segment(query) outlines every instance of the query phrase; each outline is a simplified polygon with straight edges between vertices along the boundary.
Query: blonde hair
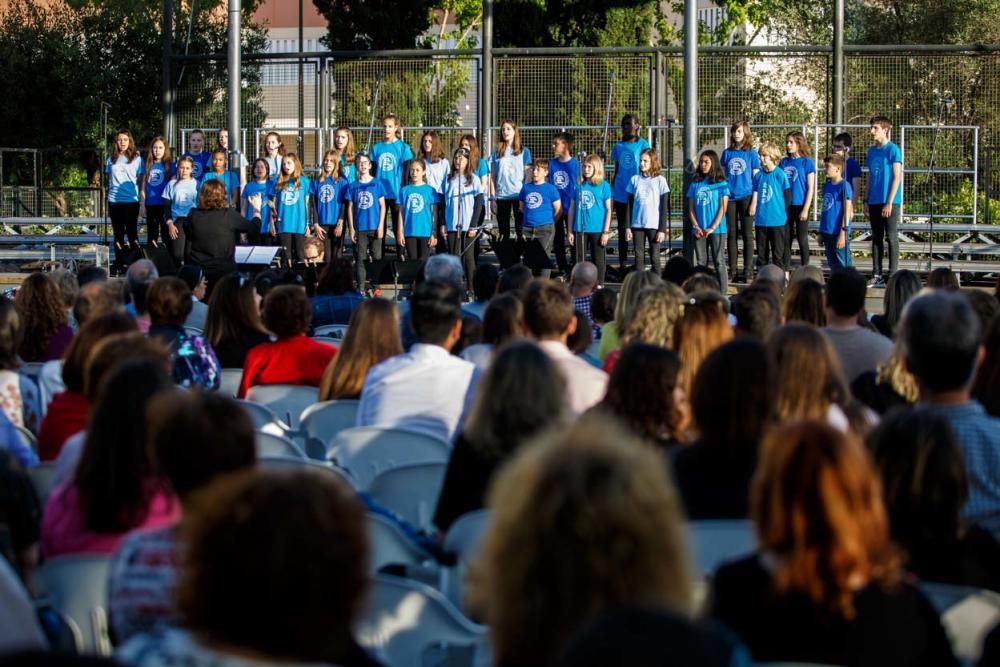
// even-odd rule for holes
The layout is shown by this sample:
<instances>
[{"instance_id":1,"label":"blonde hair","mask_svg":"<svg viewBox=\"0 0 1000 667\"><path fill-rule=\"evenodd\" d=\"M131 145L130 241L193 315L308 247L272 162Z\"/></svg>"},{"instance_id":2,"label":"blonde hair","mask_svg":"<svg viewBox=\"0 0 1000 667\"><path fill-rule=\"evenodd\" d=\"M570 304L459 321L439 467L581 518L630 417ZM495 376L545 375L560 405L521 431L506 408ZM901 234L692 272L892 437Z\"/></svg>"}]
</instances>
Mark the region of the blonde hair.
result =
<instances>
[{"instance_id":1,"label":"blonde hair","mask_svg":"<svg viewBox=\"0 0 1000 667\"><path fill-rule=\"evenodd\" d=\"M499 473L489 495L490 523L479 557L470 572L470 601L474 609L481 610L489 627L498 667L531 664L550 664L579 629L607 607L630 602L664 605L683 615L689 613L691 575L684 538L682 514L673 483L664 466L661 452L647 445L605 414L585 415L569 428L550 431L520 449L512 462Z\"/></svg>"},{"instance_id":2,"label":"blonde hair","mask_svg":"<svg viewBox=\"0 0 1000 667\"><path fill-rule=\"evenodd\" d=\"M764 142L760 147L758 151L760 156L769 156L776 166L782 157L782 153L779 147L774 142Z\"/></svg>"},{"instance_id":3,"label":"blonde hair","mask_svg":"<svg viewBox=\"0 0 1000 667\"><path fill-rule=\"evenodd\" d=\"M671 349L676 324L684 316L684 293L675 285L668 283L663 285L644 289L638 294L635 306L623 329L619 332L622 348L637 341Z\"/></svg>"},{"instance_id":4,"label":"blonde hair","mask_svg":"<svg viewBox=\"0 0 1000 667\"><path fill-rule=\"evenodd\" d=\"M593 166L594 170L594 174L588 182L592 185L599 185L605 179L605 171L603 161L599 155L593 153L586 156L584 160L584 164L589 164ZM581 178L583 172L581 168Z\"/></svg>"},{"instance_id":5,"label":"blonde hair","mask_svg":"<svg viewBox=\"0 0 1000 667\"><path fill-rule=\"evenodd\" d=\"M878 367L876 374L876 383L889 384L895 392L911 404L915 404L919 397L919 387L915 377L907 370L905 362L905 354L903 348L902 337L896 339L891 357Z\"/></svg>"},{"instance_id":6,"label":"blonde hair","mask_svg":"<svg viewBox=\"0 0 1000 667\"><path fill-rule=\"evenodd\" d=\"M733 339L734 333L719 302L713 301L704 301L696 303L689 303L684 306L683 315L677 323L673 335L674 348L681 361L679 384L684 390L686 395L690 395L694 379L702 362L714 349Z\"/></svg>"},{"instance_id":7,"label":"blonde hair","mask_svg":"<svg viewBox=\"0 0 1000 667\"><path fill-rule=\"evenodd\" d=\"M614 319L619 332L623 331L643 289L649 287L659 287L665 284L662 278L654 272L646 271L633 271L627 275L624 281L615 306Z\"/></svg>"}]
</instances>

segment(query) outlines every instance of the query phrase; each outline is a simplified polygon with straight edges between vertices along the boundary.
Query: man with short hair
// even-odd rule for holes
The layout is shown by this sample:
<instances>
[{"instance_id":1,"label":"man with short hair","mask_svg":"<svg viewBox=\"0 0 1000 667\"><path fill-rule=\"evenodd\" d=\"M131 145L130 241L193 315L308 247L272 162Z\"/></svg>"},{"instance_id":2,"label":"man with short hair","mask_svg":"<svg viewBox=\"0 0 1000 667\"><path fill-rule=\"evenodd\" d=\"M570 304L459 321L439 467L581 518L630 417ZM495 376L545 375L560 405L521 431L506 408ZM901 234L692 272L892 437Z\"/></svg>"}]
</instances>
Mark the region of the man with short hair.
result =
<instances>
[{"instance_id":1,"label":"man with short hair","mask_svg":"<svg viewBox=\"0 0 1000 667\"><path fill-rule=\"evenodd\" d=\"M779 299L774 285L768 281L751 284L731 300L731 313L735 320L735 333L740 336L749 336L763 341L769 336L771 332L783 323Z\"/></svg>"},{"instance_id":2,"label":"man with short hair","mask_svg":"<svg viewBox=\"0 0 1000 667\"><path fill-rule=\"evenodd\" d=\"M961 293L937 291L913 299L907 306L900 330L906 367L917 380L922 401L949 421L963 451L969 483L969 497L963 514L967 520L984 526L996 536L1000 536L1000 419L987 414L981 404L971 398L971 387L976 371L985 353L981 341L981 326L973 309Z\"/></svg>"},{"instance_id":3,"label":"man with short hair","mask_svg":"<svg viewBox=\"0 0 1000 667\"><path fill-rule=\"evenodd\" d=\"M755 282L762 281L769 281L777 287L780 294L784 294L786 287L786 274L784 270L778 266L773 264L768 264L761 267Z\"/></svg>"},{"instance_id":4,"label":"man with short hair","mask_svg":"<svg viewBox=\"0 0 1000 667\"><path fill-rule=\"evenodd\" d=\"M825 305L827 325L823 330L837 353L846 381L850 384L861 374L875 369L890 358L894 346L891 340L858 324L858 317L864 308L867 285L865 278L853 267L834 269L825 289Z\"/></svg>"},{"instance_id":5,"label":"man with short hair","mask_svg":"<svg viewBox=\"0 0 1000 667\"><path fill-rule=\"evenodd\" d=\"M569 290L573 298L574 310L584 313L593 332L593 337L598 338L600 329L593 323L592 308L592 297L598 286L598 270L596 265L587 261L581 261L574 266L572 270L569 285Z\"/></svg>"},{"instance_id":6,"label":"man with short hair","mask_svg":"<svg viewBox=\"0 0 1000 667\"><path fill-rule=\"evenodd\" d=\"M572 413L580 414L603 399L607 385L608 375L572 353L567 346L567 340L575 331L578 324L570 294L564 285L548 279L536 279L526 287L524 297L524 316L526 327L542 348L560 368L565 376L569 406Z\"/></svg>"},{"instance_id":7,"label":"man with short hair","mask_svg":"<svg viewBox=\"0 0 1000 667\"><path fill-rule=\"evenodd\" d=\"M425 281L438 280L446 282L454 286L460 293L460 298L464 296L466 287L464 270L458 257L452 254L434 254L426 260L423 271Z\"/></svg>"},{"instance_id":8,"label":"man with short hair","mask_svg":"<svg viewBox=\"0 0 1000 667\"><path fill-rule=\"evenodd\" d=\"M474 365L449 353L461 336L461 305L459 291L453 284L434 279L417 286L410 301L410 324L417 341L408 352L392 357L370 369L363 387L358 410L357 425L405 429L428 434L451 442L460 429L471 403L478 374Z\"/></svg>"}]
</instances>

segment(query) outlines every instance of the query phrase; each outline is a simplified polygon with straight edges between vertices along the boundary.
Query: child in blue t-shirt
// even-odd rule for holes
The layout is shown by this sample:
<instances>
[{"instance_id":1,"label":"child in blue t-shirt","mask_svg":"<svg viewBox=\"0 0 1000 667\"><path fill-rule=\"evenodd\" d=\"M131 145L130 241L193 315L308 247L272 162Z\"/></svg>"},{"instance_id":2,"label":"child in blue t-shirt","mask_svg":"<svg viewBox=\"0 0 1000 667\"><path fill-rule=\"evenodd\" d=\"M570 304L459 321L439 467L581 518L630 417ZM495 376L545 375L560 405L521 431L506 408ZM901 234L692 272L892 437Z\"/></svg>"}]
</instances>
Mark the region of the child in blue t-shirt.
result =
<instances>
[{"instance_id":1,"label":"child in blue t-shirt","mask_svg":"<svg viewBox=\"0 0 1000 667\"><path fill-rule=\"evenodd\" d=\"M539 243L546 256L551 252L554 235L554 222L561 212L561 201L559 193L555 186L547 182L549 161L543 159L536 159L533 166L531 183L524 185L519 196L523 228L523 239L526 244ZM551 269L541 269L541 277L548 278L551 274Z\"/></svg>"},{"instance_id":2,"label":"child in blue t-shirt","mask_svg":"<svg viewBox=\"0 0 1000 667\"><path fill-rule=\"evenodd\" d=\"M192 160L193 168L193 178L197 181L199 186L206 173L209 171L210 162L212 157L211 153L205 150L205 142L204 131L197 129L191 132L188 138L189 150L183 154Z\"/></svg>"},{"instance_id":3,"label":"child in blue t-shirt","mask_svg":"<svg viewBox=\"0 0 1000 667\"><path fill-rule=\"evenodd\" d=\"M884 286L883 259L888 245L889 263L889 274L897 270L899 248L897 233L901 213L902 195L902 154L900 148L888 138L892 125L887 117L877 116L871 119L870 130L874 145L868 149L866 164L869 172L868 191L865 203L865 210L871 225L873 268L872 286Z\"/></svg>"},{"instance_id":4,"label":"child in blue t-shirt","mask_svg":"<svg viewBox=\"0 0 1000 667\"><path fill-rule=\"evenodd\" d=\"M610 158L614 165L613 189L614 209L617 226L619 245L618 257L620 270L623 276L626 268L627 250L624 240L627 235L626 230L630 228L630 212L627 189L632 177L639 173L639 162L642 151L650 148L649 142L639 136L640 124L636 115L629 112L623 116L621 122L621 140L616 143L612 150Z\"/></svg>"},{"instance_id":5,"label":"child in blue t-shirt","mask_svg":"<svg viewBox=\"0 0 1000 667\"><path fill-rule=\"evenodd\" d=\"M176 177L167 184L163 194L164 200L171 203L167 212L165 241L169 252L175 264L179 266L183 263L187 221L189 213L197 205L198 193L198 182L193 177L194 162L190 157L183 157L178 161Z\"/></svg>"},{"instance_id":6,"label":"child in blue t-shirt","mask_svg":"<svg viewBox=\"0 0 1000 667\"><path fill-rule=\"evenodd\" d=\"M645 255L647 246L652 267L657 274L661 272L659 252L660 245L666 236L667 224L667 199L669 195L669 186L662 175L658 156L653 149L646 149L640 154L639 173L632 178L627 189L629 196L631 215L631 226L626 232L626 240L634 242L634 248L637 271L645 270Z\"/></svg>"},{"instance_id":7,"label":"child in blue t-shirt","mask_svg":"<svg viewBox=\"0 0 1000 667\"><path fill-rule=\"evenodd\" d=\"M382 249L385 227L386 210L385 195L381 181L372 176L372 162L364 152L357 154L355 160L356 180L349 185L348 227L351 239L354 244L356 270L359 290L365 290L367 276L365 262L370 254L373 261L382 260Z\"/></svg>"},{"instance_id":8,"label":"child in blue t-shirt","mask_svg":"<svg viewBox=\"0 0 1000 667\"><path fill-rule=\"evenodd\" d=\"M109 215L113 228L116 249L123 250L126 236L132 247L138 247L138 221L140 209L140 183L144 174L144 162L135 145L134 140L129 130L121 129L116 134L111 156L105 164L105 171L108 175L108 189Z\"/></svg>"},{"instance_id":9,"label":"child in blue t-shirt","mask_svg":"<svg viewBox=\"0 0 1000 667\"><path fill-rule=\"evenodd\" d=\"M852 198L852 206L855 213L858 209L858 198L861 186L862 170L858 161L851 156L853 141L851 134L843 132L834 136L831 146L833 154L842 156L845 160L845 163L842 175L844 179L851 187L853 195Z\"/></svg>"},{"instance_id":10,"label":"child in blue t-shirt","mask_svg":"<svg viewBox=\"0 0 1000 667\"><path fill-rule=\"evenodd\" d=\"M434 232L434 226L438 216L439 201L443 201L443 196L440 198L434 187L426 181L427 166L424 161L415 160L410 163L409 174L409 184L401 188L397 230L397 241L405 247L407 259L423 260L429 257L431 249L437 245L437 236ZM448 160L442 160L446 165Z\"/></svg>"},{"instance_id":11,"label":"child in blue t-shirt","mask_svg":"<svg viewBox=\"0 0 1000 667\"><path fill-rule=\"evenodd\" d=\"M788 256L791 257L791 244L793 236L797 239L799 248L801 265L807 265L809 261L808 223L810 210L816 190L816 169L807 139L801 131L794 131L786 134L786 144L787 156L780 161L779 166L785 173L791 188L791 204L788 211L787 230Z\"/></svg>"},{"instance_id":12,"label":"child in blue t-shirt","mask_svg":"<svg viewBox=\"0 0 1000 667\"><path fill-rule=\"evenodd\" d=\"M397 214L397 201L405 173L406 163L414 159L413 153L409 145L401 139L401 125L398 117L394 114L388 114L383 119L384 140L378 143L372 148L371 157L375 170L375 174L383 189L387 218L395 221Z\"/></svg>"},{"instance_id":13,"label":"child in blue t-shirt","mask_svg":"<svg viewBox=\"0 0 1000 667\"><path fill-rule=\"evenodd\" d=\"M343 203L349 182L340 174L340 152L335 149L325 152L321 172L313 182L311 194L315 209L315 224L313 228L317 238L324 241L325 260L329 262L342 255L344 238L344 208Z\"/></svg>"},{"instance_id":14,"label":"child in blue t-shirt","mask_svg":"<svg viewBox=\"0 0 1000 667\"><path fill-rule=\"evenodd\" d=\"M500 240L510 238L510 223L513 216L516 237L521 237L522 221L518 204L520 192L526 182L530 181L530 173L532 162L531 150L521 144L521 136L518 126L513 120L507 119L501 125L500 137L490 158L493 176L493 188L495 204L494 210L497 221Z\"/></svg>"},{"instance_id":15,"label":"child in blue t-shirt","mask_svg":"<svg viewBox=\"0 0 1000 667\"><path fill-rule=\"evenodd\" d=\"M282 168L275 185L275 198L276 202L275 225L280 243L285 249L287 266L292 267L295 261L305 261L305 250L304 245L305 237L309 232L308 225L309 195L311 188L310 180L302 174L302 167L296 153L286 153L282 160Z\"/></svg>"},{"instance_id":16,"label":"child in blue t-shirt","mask_svg":"<svg viewBox=\"0 0 1000 667\"><path fill-rule=\"evenodd\" d=\"M738 268L738 236L743 239L743 273L737 277L748 281L752 280L754 268L752 259L754 252L754 220L750 208L754 176L760 172L761 164L758 152L753 149L753 136L749 123L742 121L734 123L730 128L728 148L723 151L720 161L726 174L730 192L730 199L727 206L727 250L729 266L734 273Z\"/></svg>"},{"instance_id":17,"label":"child in blue t-shirt","mask_svg":"<svg viewBox=\"0 0 1000 667\"><path fill-rule=\"evenodd\" d=\"M686 194L689 201L689 220L691 224L691 235L694 239L695 263L701 265L707 265L710 256L717 275L722 293L726 294L728 287L728 274L725 258L724 242L727 233L726 212L729 196L729 187L717 153L712 150L706 150L700 154L697 173Z\"/></svg>"},{"instance_id":18,"label":"child in blue t-shirt","mask_svg":"<svg viewBox=\"0 0 1000 667\"><path fill-rule=\"evenodd\" d=\"M759 153L762 171L755 175L753 181L753 190L748 214L755 217L756 236L758 255L763 265L772 262L787 271L789 267L788 246L786 238L787 226L787 210L791 200L790 184L784 171L776 167L782 156L779 148L774 143L768 142L761 146Z\"/></svg>"},{"instance_id":19,"label":"child in blue t-shirt","mask_svg":"<svg viewBox=\"0 0 1000 667\"><path fill-rule=\"evenodd\" d=\"M822 207L819 230L830 270L852 266L849 243L850 223L853 216L853 189L843 176L845 161L841 155L827 156L825 161L826 181L823 188Z\"/></svg>"},{"instance_id":20,"label":"child in blue t-shirt","mask_svg":"<svg viewBox=\"0 0 1000 667\"><path fill-rule=\"evenodd\" d=\"M145 176L141 196L140 217L145 217L147 229L147 241L149 245L157 245L160 238L167 239L166 221L166 204L163 193L174 172L165 140L162 136L155 136L151 143L149 151L145 164Z\"/></svg>"},{"instance_id":21,"label":"child in blue t-shirt","mask_svg":"<svg viewBox=\"0 0 1000 667\"><path fill-rule=\"evenodd\" d=\"M349 183L353 182L356 178L355 163L356 149L353 134L349 127L341 126L334 132L333 149L339 152L340 166L340 174L347 179Z\"/></svg>"},{"instance_id":22,"label":"child in blue t-shirt","mask_svg":"<svg viewBox=\"0 0 1000 667\"><path fill-rule=\"evenodd\" d=\"M482 182L473 171L473 163L469 151L460 147L453 155L451 173L444 185L443 202L445 209L445 233L448 245L448 252L459 256L466 274L467 284L471 284L472 274L475 268L475 249L470 247L478 235L477 225L483 210L483 197Z\"/></svg>"},{"instance_id":23,"label":"child in blue t-shirt","mask_svg":"<svg viewBox=\"0 0 1000 667\"><path fill-rule=\"evenodd\" d=\"M261 157L254 161L251 171L251 180L244 186L241 196L241 205L243 216L247 219L252 219L252 208L249 203L249 197L258 194L261 198L261 205L260 214L261 224L256 233L252 235L251 241L256 244L261 244L266 240L273 244L276 236L276 230L273 223L274 199L275 194L274 189L275 179L271 178L268 161Z\"/></svg>"},{"instance_id":24,"label":"child in blue t-shirt","mask_svg":"<svg viewBox=\"0 0 1000 667\"><path fill-rule=\"evenodd\" d=\"M553 244L557 266L564 274L568 274L571 264L567 262L566 253L567 247L567 218L571 202L575 196L576 185L580 176L580 162L571 155L575 136L562 130L554 135L551 146L553 154L548 166L548 182L556 186L560 194L561 206L560 212L555 222L555 233ZM571 258L575 252L569 247Z\"/></svg>"},{"instance_id":25,"label":"child in blue t-shirt","mask_svg":"<svg viewBox=\"0 0 1000 667\"><path fill-rule=\"evenodd\" d=\"M582 167L582 181L577 187L576 194L571 203L568 218L572 222L568 240L571 244L575 244L578 261L583 261L588 251L591 259L598 269L598 284L603 284L606 271L606 248L609 236L612 211L612 189L604 177L604 162L597 154L590 154L584 159Z\"/></svg>"},{"instance_id":26,"label":"child in blue t-shirt","mask_svg":"<svg viewBox=\"0 0 1000 667\"><path fill-rule=\"evenodd\" d=\"M205 173L199 185L199 189L207 182L211 180L218 180L224 184L228 204L233 205L238 198L239 190L238 177L226 169L227 165L227 157L224 150L218 149L211 153L211 169Z\"/></svg>"}]
</instances>

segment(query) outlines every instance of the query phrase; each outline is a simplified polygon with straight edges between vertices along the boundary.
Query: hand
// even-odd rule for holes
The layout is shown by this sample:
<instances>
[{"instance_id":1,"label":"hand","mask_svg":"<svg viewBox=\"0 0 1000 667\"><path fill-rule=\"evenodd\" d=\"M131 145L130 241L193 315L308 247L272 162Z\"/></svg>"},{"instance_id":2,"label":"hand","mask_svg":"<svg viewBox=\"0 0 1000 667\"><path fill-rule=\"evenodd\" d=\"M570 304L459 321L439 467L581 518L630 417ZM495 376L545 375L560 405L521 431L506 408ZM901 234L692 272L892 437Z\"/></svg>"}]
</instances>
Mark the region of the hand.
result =
<instances>
[{"instance_id":1,"label":"hand","mask_svg":"<svg viewBox=\"0 0 1000 667\"><path fill-rule=\"evenodd\" d=\"M314 226L314 230L316 237L320 240L324 240L326 236L326 233L322 226L318 224Z\"/></svg>"},{"instance_id":2,"label":"hand","mask_svg":"<svg viewBox=\"0 0 1000 667\"><path fill-rule=\"evenodd\" d=\"M256 216L260 216L262 201L261 195L258 193L249 196L247 200L253 211Z\"/></svg>"},{"instance_id":3,"label":"hand","mask_svg":"<svg viewBox=\"0 0 1000 667\"><path fill-rule=\"evenodd\" d=\"M803 211L800 213L799 218L800 221L804 221L808 220L808 213L804 208Z\"/></svg>"},{"instance_id":4,"label":"hand","mask_svg":"<svg viewBox=\"0 0 1000 667\"><path fill-rule=\"evenodd\" d=\"M275 237L277 235L276 230L276 226L274 221L271 221L269 225L269 234L271 237Z\"/></svg>"},{"instance_id":5,"label":"hand","mask_svg":"<svg viewBox=\"0 0 1000 667\"><path fill-rule=\"evenodd\" d=\"M377 229L376 233L376 237L378 240L382 240L384 236L385 231L383 226L380 225Z\"/></svg>"},{"instance_id":6,"label":"hand","mask_svg":"<svg viewBox=\"0 0 1000 667\"><path fill-rule=\"evenodd\" d=\"M350 231L350 236L353 244L357 242L357 235L356 231L352 228Z\"/></svg>"},{"instance_id":7,"label":"hand","mask_svg":"<svg viewBox=\"0 0 1000 667\"><path fill-rule=\"evenodd\" d=\"M469 238L473 238L477 235L477 231L473 229L469 229L467 233L467 237Z\"/></svg>"},{"instance_id":8,"label":"hand","mask_svg":"<svg viewBox=\"0 0 1000 667\"><path fill-rule=\"evenodd\" d=\"M573 245L575 241L575 237L573 233L571 231L567 233L567 240L570 245Z\"/></svg>"},{"instance_id":9,"label":"hand","mask_svg":"<svg viewBox=\"0 0 1000 667\"><path fill-rule=\"evenodd\" d=\"M428 247L432 248L436 247L437 243L437 237L435 236L431 236L428 240Z\"/></svg>"},{"instance_id":10,"label":"hand","mask_svg":"<svg viewBox=\"0 0 1000 667\"><path fill-rule=\"evenodd\" d=\"M843 249L846 244L846 232L842 230L838 236L836 247L838 249Z\"/></svg>"},{"instance_id":11,"label":"hand","mask_svg":"<svg viewBox=\"0 0 1000 667\"><path fill-rule=\"evenodd\" d=\"M405 236L401 233L400 232L397 236L397 243L398 247L405 247L405 240L406 242Z\"/></svg>"},{"instance_id":12,"label":"hand","mask_svg":"<svg viewBox=\"0 0 1000 667\"><path fill-rule=\"evenodd\" d=\"M497 204L496 200L492 200L490 203L490 210L493 217L496 217L497 213Z\"/></svg>"},{"instance_id":13,"label":"hand","mask_svg":"<svg viewBox=\"0 0 1000 667\"><path fill-rule=\"evenodd\" d=\"M892 215L893 207L893 203L886 203L882 209L882 218L888 218Z\"/></svg>"},{"instance_id":14,"label":"hand","mask_svg":"<svg viewBox=\"0 0 1000 667\"><path fill-rule=\"evenodd\" d=\"M748 207L747 215L750 216L755 216L756 214L756 205L752 204Z\"/></svg>"},{"instance_id":15,"label":"hand","mask_svg":"<svg viewBox=\"0 0 1000 667\"><path fill-rule=\"evenodd\" d=\"M242 244L247 244L248 242L248 235L245 233L241 233L239 237L241 245Z\"/></svg>"},{"instance_id":16,"label":"hand","mask_svg":"<svg viewBox=\"0 0 1000 667\"><path fill-rule=\"evenodd\" d=\"M609 239L609 233L605 232L602 232L600 239L600 244L602 247L606 247Z\"/></svg>"},{"instance_id":17,"label":"hand","mask_svg":"<svg viewBox=\"0 0 1000 667\"><path fill-rule=\"evenodd\" d=\"M167 221L167 230L168 234L172 240L176 240L179 236L179 233L173 221Z\"/></svg>"},{"instance_id":18,"label":"hand","mask_svg":"<svg viewBox=\"0 0 1000 667\"><path fill-rule=\"evenodd\" d=\"M343 237L343 222L338 222L334 229L333 235L337 238Z\"/></svg>"},{"instance_id":19,"label":"hand","mask_svg":"<svg viewBox=\"0 0 1000 667\"><path fill-rule=\"evenodd\" d=\"M146 209L144 201L140 203L140 208L138 217L141 219L146 219L147 215L146 213Z\"/></svg>"},{"instance_id":20,"label":"hand","mask_svg":"<svg viewBox=\"0 0 1000 667\"><path fill-rule=\"evenodd\" d=\"M703 233L701 228L697 225L693 225L693 234L694 238L699 239L702 237Z\"/></svg>"},{"instance_id":21,"label":"hand","mask_svg":"<svg viewBox=\"0 0 1000 667\"><path fill-rule=\"evenodd\" d=\"M660 243L664 241L667 235L663 232L657 232L655 239L656 243Z\"/></svg>"},{"instance_id":22,"label":"hand","mask_svg":"<svg viewBox=\"0 0 1000 667\"><path fill-rule=\"evenodd\" d=\"M869 207L867 203L863 203L863 211L865 216L869 216Z\"/></svg>"},{"instance_id":23,"label":"hand","mask_svg":"<svg viewBox=\"0 0 1000 667\"><path fill-rule=\"evenodd\" d=\"M633 234L631 228L630 228L626 230L626 241L630 243L633 239Z\"/></svg>"}]
</instances>

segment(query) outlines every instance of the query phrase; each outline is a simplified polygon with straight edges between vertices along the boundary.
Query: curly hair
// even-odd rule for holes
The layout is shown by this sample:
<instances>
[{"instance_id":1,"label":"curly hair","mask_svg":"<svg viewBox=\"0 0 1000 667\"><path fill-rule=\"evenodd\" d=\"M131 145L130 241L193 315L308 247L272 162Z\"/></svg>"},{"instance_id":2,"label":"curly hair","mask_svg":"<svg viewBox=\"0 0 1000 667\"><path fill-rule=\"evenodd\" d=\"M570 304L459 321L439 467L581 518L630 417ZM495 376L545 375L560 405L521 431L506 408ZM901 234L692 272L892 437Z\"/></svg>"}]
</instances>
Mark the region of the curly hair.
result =
<instances>
[{"instance_id":1,"label":"curly hair","mask_svg":"<svg viewBox=\"0 0 1000 667\"><path fill-rule=\"evenodd\" d=\"M638 435L655 444L671 439L679 439L684 421L684 406L676 404L675 393L681 368L681 362L673 351L662 346L639 343L631 343L624 348L610 376L606 394L597 409L615 415Z\"/></svg>"},{"instance_id":2,"label":"curly hair","mask_svg":"<svg viewBox=\"0 0 1000 667\"><path fill-rule=\"evenodd\" d=\"M198 198L198 207L202 209L224 209L228 206L226 189L224 183L221 181L213 179L205 182L202 186Z\"/></svg>"},{"instance_id":3,"label":"curly hair","mask_svg":"<svg viewBox=\"0 0 1000 667\"><path fill-rule=\"evenodd\" d=\"M647 446L606 416L585 415L569 428L549 432L519 449L517 456L498 475L489 494L490 524L479 557L470 572L472 607L481 609L490 628L496 666L548 664L564 650L569 638L605 608L624 602L663 604L679 613L688 613L691 578L679 502L660 452Z\"/></svg>"},{"instance_id":4,"label":"curly hair","mask_svg":"<svg viewBox=\"0 0 1000 667\"><path fill-rule=\"evenodd\" d=\"M14 301L22 320L22 336L19 349L20 357L26 361L40 361L45 357L50 341L56 331L68 323L68 313L63 301L62 295L57 284L47 273L35 272L25 278L17 292Z\"/></svg>"},{"instance_id":5,"label":"curly hair","mask_svg":"<svg viewBox=\"0 0 1000 667\"><path fill-rule=\"evenodd\" d=\"M642 290L636 297L635 305L625 327L620 330L621 347L633 343L640 342L667 348L672 347L676 323L683 317L685 296L678 286L668 283Z\"/></svg>"}]
</instances>

